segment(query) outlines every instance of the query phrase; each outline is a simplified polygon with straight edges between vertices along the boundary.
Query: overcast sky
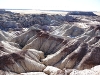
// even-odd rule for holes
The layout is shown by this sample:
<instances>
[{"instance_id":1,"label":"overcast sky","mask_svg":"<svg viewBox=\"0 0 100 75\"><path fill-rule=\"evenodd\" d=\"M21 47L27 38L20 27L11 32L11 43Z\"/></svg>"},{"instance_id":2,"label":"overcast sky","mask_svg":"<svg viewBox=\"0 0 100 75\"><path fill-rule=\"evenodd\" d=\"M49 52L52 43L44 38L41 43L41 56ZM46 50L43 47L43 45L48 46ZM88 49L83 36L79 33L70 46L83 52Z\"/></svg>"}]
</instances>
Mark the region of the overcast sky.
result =
<instances>
[{"instance_id":1,"label":"overcast sky","mask_svg":"<svg viewBox=\"0 0 100 75\"><path fill-rule=\"evenodd\" d=\"M0 0L0 8L13 9L34 9L49 10L77 10L82 11L80 10L87 11L100 11L100 0Z\"/></svg>"}]
</instances>

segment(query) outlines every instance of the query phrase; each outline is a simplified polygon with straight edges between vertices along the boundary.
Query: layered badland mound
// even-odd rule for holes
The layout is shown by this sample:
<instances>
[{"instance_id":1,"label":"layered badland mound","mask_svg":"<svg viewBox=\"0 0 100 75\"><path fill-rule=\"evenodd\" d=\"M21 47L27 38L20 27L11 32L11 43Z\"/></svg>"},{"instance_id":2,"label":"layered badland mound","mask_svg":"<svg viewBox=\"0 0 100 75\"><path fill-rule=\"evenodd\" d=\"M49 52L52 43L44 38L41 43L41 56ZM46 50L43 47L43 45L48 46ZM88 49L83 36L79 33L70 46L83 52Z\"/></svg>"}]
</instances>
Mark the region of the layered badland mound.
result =
<instances>
[{"instance_id":1,"label":"layered badland mound","mask_svg":"<svg viewBox=\"0 0 100 75\"><path fill-rule=\"evenodd\" d=\"M0 75L100 75L100 49L100 16L94 15L70 15L68 14L64 16L60 15L56 15L38 14L28 14L10 13L7 12L0 14L0 62Z\"/></svg>"}]
</instances>

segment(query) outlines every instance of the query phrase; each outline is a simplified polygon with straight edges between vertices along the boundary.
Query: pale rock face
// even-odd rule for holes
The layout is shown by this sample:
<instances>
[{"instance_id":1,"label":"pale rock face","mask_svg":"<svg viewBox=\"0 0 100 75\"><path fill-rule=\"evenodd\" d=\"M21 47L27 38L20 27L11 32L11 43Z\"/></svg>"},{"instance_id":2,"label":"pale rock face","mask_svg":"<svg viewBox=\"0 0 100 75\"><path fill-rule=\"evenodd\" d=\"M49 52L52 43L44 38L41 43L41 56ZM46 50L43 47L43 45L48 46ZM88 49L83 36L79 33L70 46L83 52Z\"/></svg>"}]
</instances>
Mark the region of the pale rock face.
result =
<instances>
[{"instance_id":1,"label":"pale rock face","mask_svg":"<svg viewBox=\"0 0 100 75\"><path fill-rule=\"evenodd\" d=\"M99 65L97 66L96 66L90 69L80 70L75 70L70 73L70 75L100 75L100 65Z\"/></svg>"},{"instance_id":2,"label":"pale rock face","mask_svg":"<svg viewBox=\"0 0 100 75\"><path fill-rule=\"evenodd\" d=\"M0 42L4 48L3 49L4 52L10 53L20 51L22 50L14 46L10 45L8 41L0 41Z\"/></svg>"},{"instance_id":3,"label":"pale rock face","mask_svg":"<svg viewBox=\"0 0 100 75\"><path fill-rule=\"evenodd\" d=\"M49 75L44 73L45 72L29 72L27 73L21 73L21 75Z\"/></svg>"},{"instance_id":4,"label":"pale rock face","mask_svg":"<svg viewBox=\"0 0 100 75\"><path fill-rule=\"evenodd\" d=\"M61 60L61 59L63 56L64 55L60 52L56 52L55 54L49 55L44 59L42 60L45 65L51 65L52 66L60 60Z\"/></svg>"},{"instance_id":5,"label":"pale rock face","mask_svg":"<svg viewBox=\"0 0 100 75\"><path fill-rule=\"evenodd\" d=\"M5 41L9 41L16 36L12 34L11 33L0 30L0 41L5 40Z\"/></svg>"},{"instance_id":6,"label":"pale rock face","mask_svg":"<svg viewBox=\"0 0 100 75\"><path fill-rule=\"evenodd\" d=\"M14 72L20 73L24 72L37 71L41 71L39 72L44 71L42 70L46 67L44 65L37 62L29 59L25 59L24 61L20 61L19 63L16 63L16 67L12 66L10 66L9 69L12 67L16 68L15 69ZM13 71L13 69L10 70ZM22 66L22 67L21 68L21 66Z\"/></svg>"},{"instance_id":7,"label":"pale rock face","mask_svg":"<svg viewBox=\"0 0 100 75\"><path fill-rule=\"evenodd\" d=\"M95 34L98 36L100 36L100 30L97 30Z\"/></svg>"},{"instance_id":8,"label":"pale rock face","mask_svg":"<svg viewBox=\"0 0 100 75\"><path fill-rule=\"evenodd\" d=\"M33 49L28 49L28 53L26 54L29 54L32 58L34 54L36 57L37 58L40 60L40 59L44 59L44 53L41 51L40 51ZM31 55L32 53L32 57ZM30 53L31 53L31 54L30 55Z\"/></svg>"},{"instance_id":9,"label":"pale rock face","mask_svg":"<svg viewBox=\"0 0 100 75\"><path fill-rule=\"evenodd\" d=\"M42 71L45 73L51 75L53 73L57 73L55 72L62 71L60 69L52 66L48 66Z\"/></svg>"},{"instance_id":10,"label":"pale rock face","mask_svg":"<svg viewBox=\"0 0 100 75\"><path fill-rule=\"evenodd\" d=\"M20 48L19 44L12 42L8 42L9 44L15 47Z\"/></svg>"},{"instance_id":11,"label":"pale rock face","mask_svg":"<svg viewBox=\"0 0 100 75\"><path fill-rule=\"evenodd\" d=\"M0 51L1 56L0 57L0 65L2 65L2 67L0 67L1 68L7 71L9 71L19 73L25 72L36 71L40 71L40 72L44 70L45 66L46 65L44 65L39 61L44 58L44 53L41 51L40 51L33 49L29 49L25 51L21 51L23 50L17 48L17 47L12 46L6 41L1 41L0 49L3 51ZM5 67L3 66L6 65Z\"/></svg>"},{"instance_id":12,"label":"pale rock face","mask_svg":"<svg viewBox=\"0 0 100 75\"><path fill-rule=\"evenodd\" d=\"M81 35L84 31L84 30L76 26L73 26L68 29L66 31L63 36L68 36L75 37Z\"/></svg>"},{"instance_id":13,"label":"pale rock face","mask_svg":"<svg viewBox=\"0 0 100 75\"><path fill-rule=\"evenodd\" d=\"M91 45L94 44L100 40L98 38L100 37L93 37L95 38L91 38L87 43Z\"/></svg>"},{"instance_id":14,"label":"pale rock face","mask_svg":"<svg viewBox=\"0 0 100 75\"><path fill-rule=\"evenodd\" d=\"M0 75L21 75L23 74L18 74L11 72L5 71L1 71L0 69Z\"/></svg>"}]
</instances>

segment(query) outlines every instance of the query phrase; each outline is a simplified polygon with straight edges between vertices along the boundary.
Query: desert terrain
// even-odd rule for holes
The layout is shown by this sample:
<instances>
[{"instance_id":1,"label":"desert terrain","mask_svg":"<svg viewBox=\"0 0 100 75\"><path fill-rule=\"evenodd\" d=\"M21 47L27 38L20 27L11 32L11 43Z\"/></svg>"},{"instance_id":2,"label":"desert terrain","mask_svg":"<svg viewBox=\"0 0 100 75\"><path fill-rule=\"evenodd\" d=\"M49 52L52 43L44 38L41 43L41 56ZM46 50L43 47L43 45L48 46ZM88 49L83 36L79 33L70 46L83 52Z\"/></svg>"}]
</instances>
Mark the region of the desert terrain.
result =
<instances>
[{"instance_id":1,"label":"desert terrain","mask_svg":"<svg viewBox=\"0 0 100 75\"><path fill-rule=\"evenodd\" d=\"M12 11L0 10L0 75L100 75L100 16L99 12L95 12L77 11L62 12L49 11L29 10L20 10Z\"/></svg>"},{"instance_id":2,"label":"desert terrain","mask_svg":"<svg viewBox=\"0 0 100 75\"><path fill-rule=\"evenodd\" d=\"M52 11L48 10L40 10L36 9L38 10L34 10L30 9L32 10L9 10L12 12L23 14L58 14L65 15L69 12L67 11L59 11L61 10L55 11L57 10L54 11L50 10ZM94 14L99 15L100 15L100 11L93 11Z\"/></svg>"},{"instance_id":3,"label":"desert terrain","mask_svg":"<svg viewBox=\"0 0 100 75\"><path fill-rule=\"evenodd\" d=\"M12 12L23 14L57 14L66 15L67 11L66 12L62 11L56 11L44 10L40 10L36 9L38 10L9 10Z\"/></svg>"}]
</instances>

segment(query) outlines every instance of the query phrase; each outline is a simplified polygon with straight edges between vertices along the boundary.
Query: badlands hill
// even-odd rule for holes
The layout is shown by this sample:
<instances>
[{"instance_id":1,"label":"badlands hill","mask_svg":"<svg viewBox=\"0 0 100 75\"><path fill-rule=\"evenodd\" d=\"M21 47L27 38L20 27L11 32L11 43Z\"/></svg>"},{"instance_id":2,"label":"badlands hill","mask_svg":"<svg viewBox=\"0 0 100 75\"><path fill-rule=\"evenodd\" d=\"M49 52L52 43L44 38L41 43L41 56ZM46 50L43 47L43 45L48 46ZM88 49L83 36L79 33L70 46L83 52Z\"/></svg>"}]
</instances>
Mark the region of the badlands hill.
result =
<instances>
[{"instance_id":1,"label":"badlands hill","mask_svg":"<svg viewBox=\"0 0 100 75\"><path fill-rule=\"evenodd\" d=\"M68 13L64 15L60 14L48 14L44 13L40 14L24 14L9 12L4 10L0 10L0 20L0 75L100 75L100 16L95 14L92 12L81 12L77 11L71 12L65 12Z\"/></svg>"}]
</instances>

